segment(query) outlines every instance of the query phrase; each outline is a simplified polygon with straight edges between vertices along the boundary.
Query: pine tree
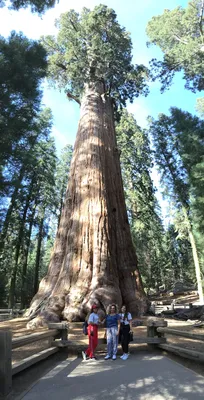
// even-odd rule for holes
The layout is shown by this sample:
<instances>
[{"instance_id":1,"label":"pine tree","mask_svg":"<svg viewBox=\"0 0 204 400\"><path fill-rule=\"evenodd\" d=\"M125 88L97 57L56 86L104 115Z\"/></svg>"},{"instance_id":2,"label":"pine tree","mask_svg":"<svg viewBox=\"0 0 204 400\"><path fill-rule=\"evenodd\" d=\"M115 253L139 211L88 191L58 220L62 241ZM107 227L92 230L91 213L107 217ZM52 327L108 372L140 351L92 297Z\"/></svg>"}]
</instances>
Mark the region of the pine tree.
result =
<instances>
[{"instance_id":1,"label":"pine tree","mask_svg":"<svg viewBox=\"0 0 204 400\"><path fill-rule=\"evenodd\" d=\"M73 152L73 148L71 145L67 145L62 149L61 153L60 158L58 161L56 175L56 187L57 189L56 208L58 208L58 227L59 225L61 216L64 202L67 185L68 177L69 176L71 160Z\"/></svg>"},{"instance_id":2,"label":"pine tree","mask_svg":"<svg viewBox=\"0 0 204 400\"><path fill-rule=\"evenodd\" d=\"M21 34L17 34L13 31L8 39L0 38L0 102L1 106L0 117L0 189L2 196L11 196L10 189L10 177L14 171L19 169L19 159L25 151L24 146L32 146L35 139L32 132L36 130L36 118L40 110L42 93L41 92L40 85L46 74L46 53L42 45L35 41L28 39ZM19 172L16 178L18 180Z\"/></svg>"},{"instance_id":3,"label":"pine tree","mask_svg":"<svg viewBox=\"0 0 204 400\"><path fill-rule=\"evenodd\" d=\"M203 153L202 139L203 133L202 122L197 119L192 117L189 113L185 113L177 109L172 109L170 118L162 113L157 121L151 120L150 125L150 131L153 138L155 149L155 158L161 174L162 181L165 186L167 196L171 197L174 203L182 216L182 223L178 229L186 231L191 246L194 262L199 296L201 304L203 303L202 277L201 272L198 248L193 229L193 202L192 198L196 193L196 188L200 186L198 182L201 182L202 176L198 174L195 179L194 171L200 168L200 163L203 158Z\"/></svg>"},{"instance_id":4,"label":"pine tree","mask_svg":"<svg viewBox=\"0 0 204 400\"><path fill-rule=\"evenodd\" d=\"M55 167L55 150L53 142L49 137L52 124L50 110L44 110L36 120L36 131L32 131L33 135L32 143L24 141L24 154L19 161L21 166L19 180L15 181L15 179L11 178L13 189L14 190L3 222L3 226L1 238L1 265L0 270L7 266L6 272L7 280L10 281L9 285L9 306L12 308L16 300L16 294L21 292L21 305L25 306L27 263L32 229L37 226L35 216L37 215L36 208L42 207L46 209L48 204L53 203L53 194ZM17 176L17 170L13 173Z\"/></svg>"},{"instance_id":5,"label":"pine tree","mask_svg":"<svg viewBox=\"0 0 204 400\"><path fill-rule=\"evenodd\" d=\"M139 268L143 278L143 281L147 290L152 287L157 287L163 283L162 278L162 270L165 263L166 255L163 246L164 229L161 222L159 207L155 195L155 191L152 180L150 175L152 166L152 156L148 137L146 132L138 126L133 116L124 109L120 119L116 127L118 147L121 153L120 158L128 215L130 223L133 240L137 253Z\"/></svg>"}]
</instances>

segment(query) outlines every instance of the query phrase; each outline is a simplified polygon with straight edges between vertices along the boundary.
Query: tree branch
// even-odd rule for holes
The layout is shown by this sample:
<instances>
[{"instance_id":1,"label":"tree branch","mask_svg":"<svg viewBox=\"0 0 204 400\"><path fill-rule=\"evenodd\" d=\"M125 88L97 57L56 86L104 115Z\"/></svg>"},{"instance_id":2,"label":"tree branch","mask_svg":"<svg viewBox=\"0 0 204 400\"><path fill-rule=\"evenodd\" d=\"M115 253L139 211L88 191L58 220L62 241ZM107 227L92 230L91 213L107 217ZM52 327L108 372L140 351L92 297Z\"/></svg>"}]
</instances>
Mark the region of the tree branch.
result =
<instances>
[{"instance_id":1,"label":"tree branch","mask_svg":"<svg viewBox=\"0 0 204 400\"><path fill-rule=\"evenodd\" d=\"M73 21L70 19L70 22L73 28L77 33L78 31Z\"/></svg>"},{"instance_id":2,"label":"tree branch","mask_svg":"<svg viewBox=\"0 0 204 400\"><path fill-rule=\"evenodd\" d=\"M56 67L57 66L65 71L67 71L67 67L65 66L61 63L56 63Z\"/></svg>"},{"instance_id":3,"label":"tree branch","mask_svg":"<svg viewBox=\"0 0 204 400\"><path fill-rule=\"evenodd\" d=\"M80 105L81 105L81 103L79 99L75 96L69 92L66 93L66 94L69 100L70 99L71 99L75 101Z\"/></svg>"},{"instance_id":4,"label":"tree branch","mask_svg":"<svg viewBox=\"0 0 204 400\"><path fill-rule=\"evenodd\" d=\"M180 38L178 35L174 34L174 36L173 37L180 42L184 44L185 44L189 43L185 40Z\"/></svg>"},{"instance_id":5,"label":"tree branch","mask_svg":"<svg viewBox=\"0 0 204 400\"><path fill-rule=\"evenodd\" d=\"M200 32L202 39L202 44L203 42L203 22L204 6L204 0L202 0L200 12L199 19L199 26Z\"/></svg>"}]
</instances>

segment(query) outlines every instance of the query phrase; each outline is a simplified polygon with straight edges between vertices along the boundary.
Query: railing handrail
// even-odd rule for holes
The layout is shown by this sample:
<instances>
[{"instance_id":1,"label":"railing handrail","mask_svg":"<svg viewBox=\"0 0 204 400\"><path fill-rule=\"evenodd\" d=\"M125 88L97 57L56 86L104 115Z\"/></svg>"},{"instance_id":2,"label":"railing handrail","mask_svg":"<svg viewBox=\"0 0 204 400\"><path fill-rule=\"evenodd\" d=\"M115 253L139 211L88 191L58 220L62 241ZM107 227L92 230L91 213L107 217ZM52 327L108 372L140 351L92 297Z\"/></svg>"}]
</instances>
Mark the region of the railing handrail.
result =
<instances>
[{"instance_id":1,"label":"railing handrail","mask_svg":"<svg viewBox=\"0 0 204 400\"><path fill-rule=\"evenodd\" d=\"M185 331L175 329L171 328L163 327L158 327L157 330L157 332L162 333L179 336L182 337L189 338L193 340L199 340L204 341L204 335L200 334L197 334Z\"/></svg>"},{"instance_id":2,"label":"railing handrail","mask_svg":"<svg viewBox=\"0 0 204 400\"><path fill-rule=\"evenodd\" d=\"M1 353L0 361L0 395L4 396L10 393L12 386L12 376L17 373L44 359L58 351L59 347L63 347L67 346L68 342L67 337L68 329L68 325L65 323L53 323L48 326L49 330L19 337L12 339L10 330L0 330L0 355ZM53 342L49 341L49 347L46 349L38 353L24 359L16 363L12 367L12 349L14 349L28 344L33 342L51 338L55 339L59 335L61 339L59 342L54 340Z\"/></svg>"},{"instance_id":3,"label":"railing handrail","mask_svg":"<svg viewBox=\"0 0 204 400\"><path fill-rule=\"evenodd\" d=\"M12 339L12 349L18 348L31 343L34 342L42 340L47 338L54 337L59 333L57 329L53 329L44 332L40 332L15 338Z\"/></svg>"}]
</instances>

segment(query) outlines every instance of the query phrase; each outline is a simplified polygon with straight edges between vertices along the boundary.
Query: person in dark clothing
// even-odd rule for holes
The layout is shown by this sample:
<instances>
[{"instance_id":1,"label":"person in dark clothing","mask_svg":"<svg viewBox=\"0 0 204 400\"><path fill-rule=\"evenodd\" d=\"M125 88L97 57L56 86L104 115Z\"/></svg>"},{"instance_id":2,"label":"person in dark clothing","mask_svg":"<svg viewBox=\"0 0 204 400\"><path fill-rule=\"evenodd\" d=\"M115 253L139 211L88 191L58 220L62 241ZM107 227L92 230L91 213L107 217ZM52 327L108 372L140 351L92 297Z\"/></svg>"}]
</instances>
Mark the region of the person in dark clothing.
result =
<instances>
[{"instance_id":1,"label":"person in dark clothing","mask_svg":"<svg viewBox=\"0 0 204 400\"><path fill-rule=\"evenodd\" d=\"M128 359L129 345L129 332L132 331L132 317L130 313L127 310L125 305L123 305L121 309L120 318L120 332L119 337L120 339L123 352L123 354L120 358L123 360L127 360Z\"/></svg>"}]
</instances>

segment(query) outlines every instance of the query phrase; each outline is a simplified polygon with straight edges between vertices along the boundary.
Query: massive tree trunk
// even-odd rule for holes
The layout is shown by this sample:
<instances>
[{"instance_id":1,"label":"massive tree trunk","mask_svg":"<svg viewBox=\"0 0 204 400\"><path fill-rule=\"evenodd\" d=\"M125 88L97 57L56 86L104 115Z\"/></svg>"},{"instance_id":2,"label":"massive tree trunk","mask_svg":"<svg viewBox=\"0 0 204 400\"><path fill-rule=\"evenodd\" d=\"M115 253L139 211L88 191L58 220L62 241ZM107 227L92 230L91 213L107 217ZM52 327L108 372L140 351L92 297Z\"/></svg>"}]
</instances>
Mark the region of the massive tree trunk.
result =
<instances>
[{"instance_id":1,"label":"massive tree trunk","mask_svg":"<svg viewBox=\"0 0 204 400\"><path fill-rule=\"evenodd\" d=\"M124 197L118 149L117 148L111 99L104 94L104 88L102 83L92 83L87 86L81 103L81 114L71 166L69 181L63 210L47 275L40 283L39 290L32 302L27 315L35 315L39 309L42 319L56 321L62 318L72 321L82 320L94 301L104 310L110 302L115 302L120 305L124 302L135 316L146 309L146 301L140 276L137 266L137 260L131 237ZM32 325L40 323L38 318Z\"/></svg>"}]
</instances>

